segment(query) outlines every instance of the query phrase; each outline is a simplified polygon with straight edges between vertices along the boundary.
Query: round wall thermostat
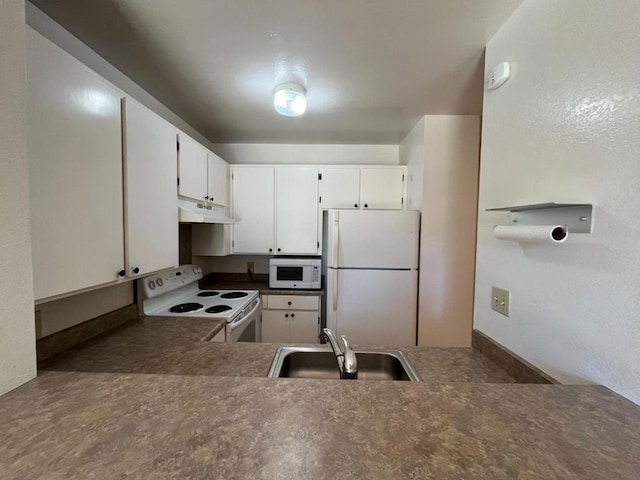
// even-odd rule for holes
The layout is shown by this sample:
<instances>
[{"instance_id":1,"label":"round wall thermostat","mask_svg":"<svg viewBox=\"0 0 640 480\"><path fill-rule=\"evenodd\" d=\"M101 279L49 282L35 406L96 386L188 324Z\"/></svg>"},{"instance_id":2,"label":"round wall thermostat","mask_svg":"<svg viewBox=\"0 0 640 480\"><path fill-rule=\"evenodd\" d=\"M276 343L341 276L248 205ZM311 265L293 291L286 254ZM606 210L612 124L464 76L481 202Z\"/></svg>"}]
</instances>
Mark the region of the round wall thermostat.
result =
<instances>
[{"instance_id":1,"label":"round wall thermostat","mask_svg":"<svg viewBox=\"0 0 640 480\"><path fill-rule=\"evenodd\" d=\"M511 70L509 62L502 62L492 69L487 78L486 83L486 90L494 90L500 87L509 79Z\"/></svg>"}]
</instances>

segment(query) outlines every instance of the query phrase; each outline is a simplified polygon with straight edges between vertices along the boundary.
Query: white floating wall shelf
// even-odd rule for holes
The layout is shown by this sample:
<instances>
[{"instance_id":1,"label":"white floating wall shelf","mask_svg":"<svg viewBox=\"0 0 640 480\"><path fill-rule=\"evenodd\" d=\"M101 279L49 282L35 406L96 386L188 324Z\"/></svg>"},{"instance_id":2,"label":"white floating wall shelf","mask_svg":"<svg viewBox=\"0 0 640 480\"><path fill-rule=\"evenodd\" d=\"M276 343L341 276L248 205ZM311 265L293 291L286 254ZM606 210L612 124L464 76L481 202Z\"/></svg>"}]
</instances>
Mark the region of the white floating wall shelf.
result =
<instances>
[{"instance_id":1,"label":"white floating wall shelf","mask_svg":"<svg viewBox=\"0 0 640 480\"><path fill-rule=\"evenodd\" d=\"M569 233L592 233L593 208L593 204L562 204L551 202L545 203L488 209L485 211L510 211L510 224L523 225L565 225Z\"/></svg>"}]
</instances>

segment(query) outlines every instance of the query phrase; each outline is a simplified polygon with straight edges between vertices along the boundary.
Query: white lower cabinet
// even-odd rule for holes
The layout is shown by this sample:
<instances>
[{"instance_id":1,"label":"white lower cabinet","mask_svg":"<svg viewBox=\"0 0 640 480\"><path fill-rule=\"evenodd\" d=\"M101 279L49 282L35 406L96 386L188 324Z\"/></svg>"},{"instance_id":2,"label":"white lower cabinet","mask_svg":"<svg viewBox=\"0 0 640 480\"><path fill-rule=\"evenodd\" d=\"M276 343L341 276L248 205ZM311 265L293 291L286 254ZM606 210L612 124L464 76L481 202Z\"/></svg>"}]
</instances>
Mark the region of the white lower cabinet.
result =
<instances>
[{"instance_id":1,"label":"white lower cabinet","mask_svg":"<svg viewBox=\"0 0 640 480\"><path fill-rule=\"evenodd\" d=\"M318 343L319 327L319 296L268 295L263 297L264 307L262 317L262 341L269 343Z\"/></svg>"}]
</instances>

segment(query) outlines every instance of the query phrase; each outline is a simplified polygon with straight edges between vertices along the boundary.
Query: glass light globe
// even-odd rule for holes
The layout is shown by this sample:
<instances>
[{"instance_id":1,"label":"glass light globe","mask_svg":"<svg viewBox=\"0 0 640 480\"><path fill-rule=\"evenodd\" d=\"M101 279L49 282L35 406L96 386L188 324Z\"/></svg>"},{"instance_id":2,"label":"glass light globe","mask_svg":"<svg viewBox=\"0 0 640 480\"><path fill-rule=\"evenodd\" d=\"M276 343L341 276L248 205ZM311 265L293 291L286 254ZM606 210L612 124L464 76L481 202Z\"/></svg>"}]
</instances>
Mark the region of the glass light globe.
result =
<instances>
[{"instance_id":1,"label":"glass light globe","mask_svg":"<svg viewBox=\"0 0 640 480\"><path fill-rule=\"evenodd\" d=\"M286 83L276 87L274 94L274 109L280 114L286 116L300 116L306 111L306 92L303 87L295 83Z\"/></svg>"}]
</instances>

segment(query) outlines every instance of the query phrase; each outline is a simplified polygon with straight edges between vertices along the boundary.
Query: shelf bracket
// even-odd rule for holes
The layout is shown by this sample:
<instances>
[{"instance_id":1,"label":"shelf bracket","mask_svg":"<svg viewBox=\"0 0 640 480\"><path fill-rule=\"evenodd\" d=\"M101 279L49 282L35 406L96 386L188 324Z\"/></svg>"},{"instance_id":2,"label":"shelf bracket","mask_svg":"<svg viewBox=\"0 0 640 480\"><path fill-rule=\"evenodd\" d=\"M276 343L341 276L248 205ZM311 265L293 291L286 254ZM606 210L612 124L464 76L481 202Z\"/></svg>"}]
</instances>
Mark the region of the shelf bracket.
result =
<instances>
[{"instance_id":1,"label":"shelf bracket","mask_svg":"<svg viewBox=\"0 0 640 480\"><path fill-rule=\"evenodd\" d=\"M570 233L592 233L593 219L593 205L589 204L561 204L551 202L547 203L489 209L485 211L506 211L510 212L510 220L511 224L520 225L565 225Z\"/></svg>"}]
</instances>

